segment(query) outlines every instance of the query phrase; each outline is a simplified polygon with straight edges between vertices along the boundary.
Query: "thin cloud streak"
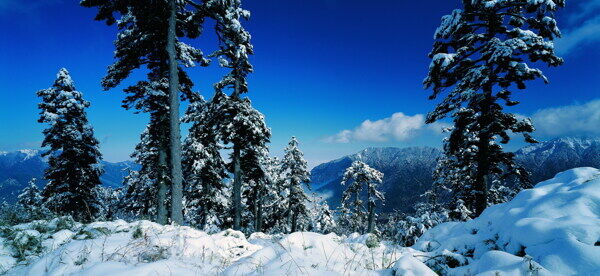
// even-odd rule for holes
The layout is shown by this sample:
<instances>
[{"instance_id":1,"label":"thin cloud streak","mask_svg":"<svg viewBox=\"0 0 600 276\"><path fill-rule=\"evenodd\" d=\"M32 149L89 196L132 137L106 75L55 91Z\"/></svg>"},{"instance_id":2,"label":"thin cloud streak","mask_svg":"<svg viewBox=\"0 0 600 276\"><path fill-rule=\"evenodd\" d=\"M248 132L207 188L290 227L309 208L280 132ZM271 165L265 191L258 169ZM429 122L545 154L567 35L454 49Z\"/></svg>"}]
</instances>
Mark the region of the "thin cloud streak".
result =
<instances>
[{"instance_id":1,"label":"thin cloud streak","mask_svg":"<svg viewBox=\"0 0 600 276\"><path fill-rule=\"evenodd\" d=\"M556 50L559 55L568 55L574 52L582 46L600 42L600 0L591 0L583 3L579 6L579 12L573 13L567 19L571 26L567 28L564 28L562 37L555 41Z\"/></svg>"}]
</instances>

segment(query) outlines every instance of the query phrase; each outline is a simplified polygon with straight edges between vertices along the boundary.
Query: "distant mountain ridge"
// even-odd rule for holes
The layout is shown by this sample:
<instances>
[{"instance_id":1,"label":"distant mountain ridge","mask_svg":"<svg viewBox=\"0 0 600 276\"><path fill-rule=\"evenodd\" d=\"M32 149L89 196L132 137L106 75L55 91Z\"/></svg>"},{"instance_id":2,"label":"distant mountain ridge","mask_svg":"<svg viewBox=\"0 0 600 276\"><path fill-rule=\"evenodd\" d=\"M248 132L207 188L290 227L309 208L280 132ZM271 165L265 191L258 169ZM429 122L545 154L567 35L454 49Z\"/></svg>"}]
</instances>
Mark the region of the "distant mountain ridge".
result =
<instances>
[{"instance_id":1,"label":"distant mountain ridge","mask_svg":"<svg viewBox=\"0 0 600 276\"><path fill-rule=\"evenodd\" d=\"M591 167L600 168L600 138L580 137L565 137L527 146L515 152L516 156L516 160L526 167L531 174L532 182L535 183L552 178L556 173L577 167Z\"/></svg>"},{"instance_id":2,"label":"distant mountain ridge","mask_svg":"<svg viewBox=\"0 0 600 276\"><path fill-rule=\"evenodd\" d=\"M430 187L432 182L432 173L435 168L437 158L441 155L441 150L431 147L415 147L399 148L387 147L385 148L368 148L357 153L316 166L311 172L312 186L316 191L329 194L328 203L333 206L338 206L344 189L340 184L344 171L353 161L360 160L384 173L383 183L379 186L386 196L385 206L381 207L383 211L390 211L394 209L409 210L420 195Z\"/></svg>"},{"instance_id":3,"label":"distant mountain ridge","mask_svg":"<svg viewBox=\"0 0 600 276\"><path fill-rule=\"evenodd\" d=\"M437 159L442 153L439 149L430 147L419 147L399 148L388 147L384 148L371 148L316 166L311 172L313 190L328 195L328 202L333 207L339 206L341 195L344 189L340 184L344 170L355 160L360 160L385 173L381 189L386 194L386 205L381 208L384 213L395 209L405 212L411 212L414 204L420 200L420 195L430 187L433 181L432 173L436 165ZM533 183L552 178L556 173L577 167L591 167L600 168L600 138L568 137L551 140L524 147L515 152L517 161L521 164L530 172Z\"/></svg>"},{"instance_id":4,"label":"distant mountain ridge","mask_svg":"<svg viewBox=\"0 0 600 276\"><path fill-rule=\"evenodd\" d=\"M26 149L10 152L0 152L0 201L14 202L19 193L28 183L33 178L38 178L37 184L40 188L46 183L43 178L43 173L47 166L47 160L41 156L41 150ZM102 161L105 172L101 177L101 181L104 186L111 187L121 187L123 178L126 176L128 169L137 169L138 165L130 161L127 161L114 163Z\"/></svg>"}]
</instances>

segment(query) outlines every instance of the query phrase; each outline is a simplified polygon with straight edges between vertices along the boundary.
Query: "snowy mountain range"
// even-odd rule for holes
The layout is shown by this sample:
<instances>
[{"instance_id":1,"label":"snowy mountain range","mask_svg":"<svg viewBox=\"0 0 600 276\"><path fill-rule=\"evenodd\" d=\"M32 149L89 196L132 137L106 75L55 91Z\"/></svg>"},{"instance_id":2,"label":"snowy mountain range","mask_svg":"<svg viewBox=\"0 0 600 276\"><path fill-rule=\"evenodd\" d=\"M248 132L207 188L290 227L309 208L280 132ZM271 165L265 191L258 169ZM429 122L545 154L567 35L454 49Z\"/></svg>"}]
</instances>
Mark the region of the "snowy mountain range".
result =
<instances>
[{"instance_id":1,"label":"snowy mountain range","mask_svg":"<svg viewBox=\"0 0 600 276\"><path fill-rule=\"evenodd\" d=\"M432 173L436 164L436 160L441 154L441 150L430 147L395 148L389 147L387 148L369 148L355 154L350 155L316 166L311 172L313 190L328 196L328 201L331 207L337 207L344 189L340 184L344 170L355 160L360 160L384 173L384 180L380 187L386 196L386 204L381 210L385 212L396 209L405 212L412 212L412 206L420 199L420 195L430 187L432 182ZM531 173L533 183L552 178L556 173L576 167L591 167L600 168L600 138L585 138L567 137L544 142L522 148L515 152L517 161L524 165Z\"/></svg>"},{"instance_id":2,"label":"snowy mountain range","mask_svg":"<svg viewBox=\"0 0 600 276\"><path fill-rule=\"evenodd\" d=\"M338 207L344 187L340 185L343 173L353 161L360 160L372 167L384 173L383 183L379 186L386 196L385 206L381 210L390 211L394 209L405 210L410 210L415 201L419 199L420 195L430 187L432 182L432 173L436 165L436 160L443 153L438 149L431 147L417 147L399 148L388 147L384 148L368 148L357 153L316 166L311 172L312 185L313 189L320 193L324 193L329 196L328 201L332 207Z\"/></svg>"},{"instance_id":3,"label":"snowy mountain range","mask_svg":"<svg viewBox=\"0 0 600 276\"><path fill-rule=\"evenodd\" d=\"M41 155L41 151L28 149L11 152L0 152L0 202L4 201L13 202L20 191L33 178L38 178L37 184L41 187L46 184L42 178L43 173L47 166L47 162ZM117 187L121 186L122 180L127 173L127 169L137 167L137 165L130 161L114 163L102 161L105 172L101 178L103 185L110 187Z\"/></svg>"},{"instance_id":4,"label":"snowy mountain range","mask_svg":"<svg viewBox=\"0 0 600 276\"><path fill-rule=\"evenodd\" d=\"M368 148L357 153L350 155L316 166L311 172L312 186L313 190L327 195L329 204L333 207L337 207L344 188L340 184L343 172L354 160L361 160L384 173L384 180L380 189L386 193L386 205L382 207L382 211L390 211L396 209L403 211L410 211L415 202L419 200L419 196L430 187L432 180L431 174L441 153L439 149L431 147L415 147L401 148L388 147L384 148ZM515 152L517 160L525 166L532 174L532 179L534 183L551 178L558 172L577 167L591 167L600 168L600 138L582 138L568 137L553 140L525 147ZM22 150L11 152L0 152L0 202L5 200L11 202L15 200L16 196L32 177L38 178L37 184L41 186L45 184L42 178L43 172L47 165L39 150ZM101 178L103 185L111 187L120 187L128 168L134 168L138 166L130 161L114 163L103 162L105 173Z\"/></svg>"}]
</instances>

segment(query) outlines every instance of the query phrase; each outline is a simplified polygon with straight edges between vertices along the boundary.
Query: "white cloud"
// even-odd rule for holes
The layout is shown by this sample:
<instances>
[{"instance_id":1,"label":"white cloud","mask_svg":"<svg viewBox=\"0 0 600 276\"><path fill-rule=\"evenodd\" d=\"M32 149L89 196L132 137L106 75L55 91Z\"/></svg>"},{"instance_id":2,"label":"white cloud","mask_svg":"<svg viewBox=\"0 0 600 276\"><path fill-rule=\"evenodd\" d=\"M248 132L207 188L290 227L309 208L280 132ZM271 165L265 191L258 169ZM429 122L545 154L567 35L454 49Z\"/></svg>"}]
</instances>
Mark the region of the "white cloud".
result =
<instances>
[{"instance_id":1,"label":"white cloud","mask_svg":"<svg viewBox=\"0 0 600 276\"><path fill-rule=\"evenodd\" d=\"M577 135L600 135L600 98L583 104L578 104L559 107L542 109L538 111L531 116L533 123L536 128L536 134L549 137Z\"/></svg>"},{"instance_id":2,"label":"white cloud","mask_svg":"<svg viewBox=\"0 0 600 276\"><path fill-rule=\"evenodd\" d=\"M600 0L589 0L587 1L582 1L576 12L572 12L567 20L571 27L564 29L562 38L557 39L555 43L557 53L560 55L566 55L574 51L580 46L592 43L596 43L600 42Z\"/></svg>"},{"instance_id":3,"label":"white cloud","mask_svg":"<svg viewBox=\"0 0 600 276\"><path fill-rule=\"evenodd\" d=\"M425 124L425 116L422 114L417 114L412 116L399 112L394 114L390 117L374 121L366 120L357 127L351 130L344 130L332 136L326 137L323 141L334 143L367 142L386 142L391 140L400 141L406 141L411 140L423 134L440 134L446 125L441 123Z\"/></svg>"}]
</instances>

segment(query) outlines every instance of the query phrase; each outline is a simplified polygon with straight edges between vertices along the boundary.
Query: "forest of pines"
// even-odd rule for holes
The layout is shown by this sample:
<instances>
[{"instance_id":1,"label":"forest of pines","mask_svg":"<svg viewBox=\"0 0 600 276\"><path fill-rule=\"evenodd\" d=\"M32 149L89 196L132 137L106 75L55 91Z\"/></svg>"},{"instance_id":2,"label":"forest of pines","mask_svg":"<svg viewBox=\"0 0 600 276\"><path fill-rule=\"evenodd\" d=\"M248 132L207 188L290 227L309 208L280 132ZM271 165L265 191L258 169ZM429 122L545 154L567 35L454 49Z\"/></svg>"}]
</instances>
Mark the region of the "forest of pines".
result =
<instances>
[{"instance_id":1,"label":"forest of pines","mask_svg":"<svg viewBox=\"0 0 600 276\"><path fill-rule=\"evenodd\" d=\"M283 234L305 231L343 235L367 234L410 247L429 229L447 221L467 221L479 217L488 206L510 201L520 190L533 187L528 172L516 162L514 153L504 150L503 145L520 136L528 143L537 143L532 134L535 129L531 120L505 109L520 104L513 97L514 92L526 89L528 81L539 79L548 82L539 66L560 66L564 61L555 54L553 40L561 35L553 14L565 5L565 0L460 0L460 8L443 17L435 33L428 72L423 81L425 89L431 90L430 100L440 99L426 118L427 124L446 120L451 123L443 142L443 153L434 172L434 185L414 205L414 213L379 213L388 196L379 190L385 174L359 160L353 162L341 176L344 190L339 207L331 210L324 195L311 191L310 172L299 138L291 137L281 159L270 154L271 131L263 115L252 103L252 85L247 77L253 73L251 33L243 26L252 14L242 7L242 0L158 0L149 5L147 0L82 0L80 5L98 11L94 19L116 28L113 61L100 82L103 89L114 93L123 86L122 108L147 115L148 121L130 157L139 167L130 169L120 188L103 187L99 179L103 172L99 143L85 111L91 105L78 90L67 69L60 69L53 84L47 89L39 90L39 122L44 125L42 146L49 163L43 177L48 182L41 190L34 179L20 194L14 206L3 205L5 223L13 224L64 216L83 223L121 219L128 221L147 220L163 225L186 225L211 234L230 228L245 233ZM214 82L214 91L194 91L193 69L200 74L209 66L220 66L225 74ZM217 50L206 54L197 46L207 31L214 32ZM187 137L182 137L181 127L186 129Z\"/></svg>"},{"instance_id":2,"label":"forest of pines","mask_svg":"<svg viewBox=\"0 0 600 276\"><path fill-rule=\"evenodd\" d=\"M121 188L113 189L100 186L102 156L84 110L91 104L84 100L66 69L60 69L53 87L37 92L41 100L39 122L47 124L43 146L48 147L49 167L43 176L49 183L40 191L32 184L23 191L19 202L27 211L21 220L33 219L56 215L69 215L82 222L120 218L129 220L146 219L163 224L185 224L210 232L230 228L246 232L287 233L303 230L344 233L374 233L410 245L427 229L447 220L469 220L480 214L487 206L507 201L520 189L529 187L528 172L515 163L513 153L503 151L499 144L508 143L512 134L522 133L528 143L537 142L530 134L534 129L530 120L502 110L519 103L511 98L514 89L525 89L527 81L539 78L546 80L541 70L532 67L541 63L556 66L564 62L554 52L552 40L560 35L552 13L564 5L564 1L463 1L463 7L442 18L442 23L435 32L429 72L424 81L425 87L434 90L430 98L445 97L427 117L429 124L450 116L453 121L434 175L435 183L432 189L423 195L413 214L394 213L378 214L378 207L385 203L385 196L377 189L384 175L361 161L354 162L344 173L342 184L346 188L339 208L331 211L323 197L309 191L310 174L297 138L292 137L282 159L270 156L269 147L271 133L264 116L251 104L248 77L254 70L250 60L254 52L250 34L243 26L243 22L250 19L250 12L242 8L241 0L159 1L150 6L144 0L82 0L80 6L97 9L96 20L117 26L114 59L101 83L105 90L113 90L139 69L147 72L146 77L124 88L123 108L148 114L149 121L131 157L141 167L129 171ZM208 99L192 90L194 83L187 72L209 66L214 59L227 73L214 83L214 95ZM204 34L208 22L216 34L218 49L207 55L193 44ZM181 140L180 123L189 124L188 136ZM183 117L178 112L181 100L187 102Z\"/></svg>"}]
</instances>

